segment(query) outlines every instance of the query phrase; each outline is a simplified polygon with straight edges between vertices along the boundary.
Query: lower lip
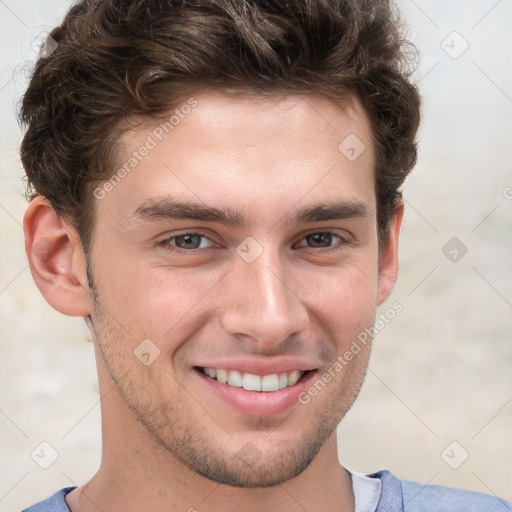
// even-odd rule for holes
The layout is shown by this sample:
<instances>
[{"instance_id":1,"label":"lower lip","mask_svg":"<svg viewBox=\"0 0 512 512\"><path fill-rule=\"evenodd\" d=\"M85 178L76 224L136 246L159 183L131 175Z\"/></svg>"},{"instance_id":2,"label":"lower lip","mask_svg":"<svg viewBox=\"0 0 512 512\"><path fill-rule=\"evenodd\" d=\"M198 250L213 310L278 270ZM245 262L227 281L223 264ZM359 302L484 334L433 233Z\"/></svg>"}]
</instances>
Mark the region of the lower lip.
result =
<instances>
[{"instance_id":1,"label":"lower lip","mask_svg":"<svg viewBox=\"0 0 512 512\"><path fill-rule=\"evenodd\" d=\"M230 406L245 415L257 417L277 415L289 409L299 403L298 396L306 390L314 378L316 371L309 371L294 385L277 391L269 392L248 391L240 387L234 387L220 382L205 375L202 370L194 369L201 381L211 392Z\"/></svg>"}]
</instances>

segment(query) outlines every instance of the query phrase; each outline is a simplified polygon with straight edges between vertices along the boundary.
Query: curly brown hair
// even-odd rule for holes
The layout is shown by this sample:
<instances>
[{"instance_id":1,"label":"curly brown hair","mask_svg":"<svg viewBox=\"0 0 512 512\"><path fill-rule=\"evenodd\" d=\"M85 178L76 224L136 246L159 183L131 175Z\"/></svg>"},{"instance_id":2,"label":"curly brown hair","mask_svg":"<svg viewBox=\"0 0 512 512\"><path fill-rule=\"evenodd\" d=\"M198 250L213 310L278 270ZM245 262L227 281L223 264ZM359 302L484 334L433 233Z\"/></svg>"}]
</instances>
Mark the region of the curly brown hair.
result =
<instances>
[{"instance_id":1,"label":"curly brown hair","mask_svg":"<svg viewBox=\"0 0 512 512\"><path fill-rule=\"evenodd\" d=\"M376 161L375 180L378 231L381 239L396 210L402 184L416 162L417 152L415 138L420 118L420 96L410 77L415 47L405 39L398 11L389 0L82 0L70 8L63 22L49 34L58 45L54 51L39 58L21 103L20 120L28 127L19 150L32 195L41 194L49 200L58 213L75 226L87 253L91 240L94 222L94 186L110 177L116 166L116 143L123 131L133 126L124 120L157 116L167 113L196 87L262 94L314 93L324 95L342 104L344 98L355 96L362 104L370 120Z\"/></svg>"}]
</instances>

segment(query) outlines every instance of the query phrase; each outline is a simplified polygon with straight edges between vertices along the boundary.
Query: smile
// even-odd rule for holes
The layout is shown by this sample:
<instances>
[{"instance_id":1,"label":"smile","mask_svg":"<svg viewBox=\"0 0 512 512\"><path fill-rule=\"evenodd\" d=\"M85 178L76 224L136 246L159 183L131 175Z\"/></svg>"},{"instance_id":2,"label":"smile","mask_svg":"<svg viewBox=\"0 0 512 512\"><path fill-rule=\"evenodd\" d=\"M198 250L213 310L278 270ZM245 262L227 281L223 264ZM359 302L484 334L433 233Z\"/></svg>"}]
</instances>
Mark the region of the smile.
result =
<instances>
[{"instance_id":1,"label":"smile","mask_svg":"<svg viewBox=\"0 0 512 512\"><path fill-rule=\"evenodd\" d=\"M285 373L277 373L261 376L236 370L231 370L207 368L201 368L205 375L219 382L232 387L242 388L248 391L253 391L272 392L287 388L295 385L306 372L298 370Z\"/></svg>"}]
</instances>

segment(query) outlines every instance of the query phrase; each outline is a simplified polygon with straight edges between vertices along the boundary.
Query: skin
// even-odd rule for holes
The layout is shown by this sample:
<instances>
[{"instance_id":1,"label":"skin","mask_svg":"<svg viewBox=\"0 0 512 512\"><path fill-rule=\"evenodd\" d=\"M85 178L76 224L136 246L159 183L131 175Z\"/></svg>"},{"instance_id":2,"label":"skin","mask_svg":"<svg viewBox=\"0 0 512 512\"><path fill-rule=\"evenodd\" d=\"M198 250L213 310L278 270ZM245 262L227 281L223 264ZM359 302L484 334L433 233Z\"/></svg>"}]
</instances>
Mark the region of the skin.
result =
<instances>
[{"instance_id":1,"label":"skin","mask_svg":"<svg viewBox=\"0 0 512 512\"><path fill-rule=\"evenodd\" d=\"M321 96L229 97L207 90L193 95L198 104L103 199L96 199L93 243L87 259L74 229L56 214L43 197L32 200L25 215L26 247L34 280L50 305L65 314L87 317L95 348L101 395L103 450L101 467L91 480L66 496L72 511L204 510L291 511L354 511L350 474L339 464L335 428L357 397L368 363L369 343L306 405L296 403L283 413L272 415L244 414L216 397L204 385L193 366L219 358L243 357L267 360L286 355L308 360L322 376L364 328L373 325L376 308L389 296L397 276L397 255L402 206L393 221L379 251L373 171L375 166L368 119L355 99L342 109ZM218 222L135 215L140 207L171 199L239 211L246 223L234 226ZM360 204L363 215L295 224L289 219L302 207L341 201ZM150 137L159 122L151 121L123 136L120 166ZM349 134L356 134L367 149L352 162L337 149ZM264 250L251 264L243 260L235 249L250 235ZM161 354L147 367L133 353L146 338L159 348ZM170 238L199 230L208 238ZM332 237L309 237L315 233L333 233Z\"/></svg>"}]
</instances>

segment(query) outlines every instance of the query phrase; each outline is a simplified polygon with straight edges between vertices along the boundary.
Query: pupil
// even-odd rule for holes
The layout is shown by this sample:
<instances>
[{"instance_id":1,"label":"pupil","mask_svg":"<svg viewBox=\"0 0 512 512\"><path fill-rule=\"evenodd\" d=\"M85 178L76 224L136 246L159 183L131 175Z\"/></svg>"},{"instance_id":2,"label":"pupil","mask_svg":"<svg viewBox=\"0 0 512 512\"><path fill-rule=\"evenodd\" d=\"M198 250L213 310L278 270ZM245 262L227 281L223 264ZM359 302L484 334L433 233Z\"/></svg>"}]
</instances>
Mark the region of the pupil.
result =
<instances>
[{"instance_id":1,"label":"pupil","mask_svg":"<svg viewBox=\"0 0 512 512\"><path fill-rule=\"evenodd\" d=\"M182 235L177 238L177 242L183 241L183 243L178 243L179 247L184 245L187 246L183 248L197 248L196 246L198 245L199 239L199 235ZM192 243L193 247L188 246Z\"/></svg>"},{"instance_id":2,"label":"pupil","mask_svg":"<svg viewBox=\"0 0 512 512\"><path fill-rule=\"evenodd\" d=\"M314 244L324 244L323 247L330 246L332 241L332 234L330 233L315 233L317 234L310 235L310 239L312 239Z\"/></svg>"}]
</instances>

